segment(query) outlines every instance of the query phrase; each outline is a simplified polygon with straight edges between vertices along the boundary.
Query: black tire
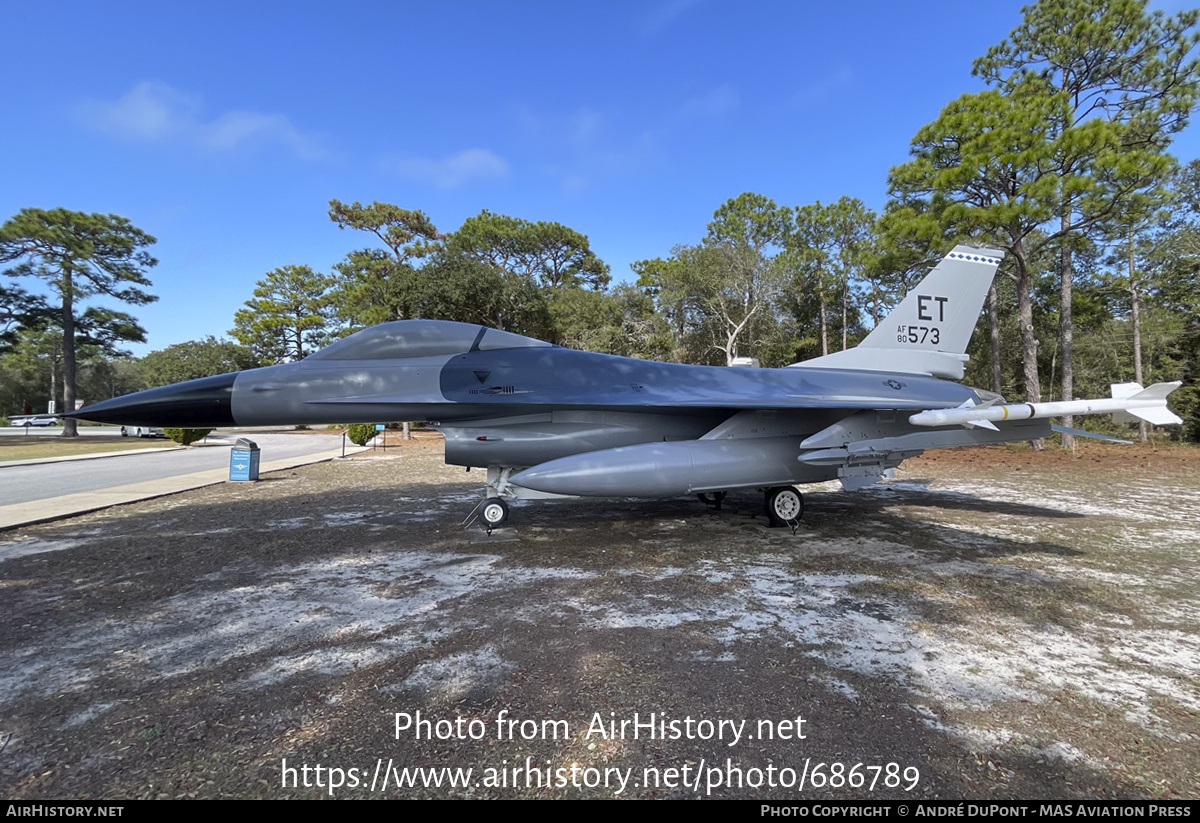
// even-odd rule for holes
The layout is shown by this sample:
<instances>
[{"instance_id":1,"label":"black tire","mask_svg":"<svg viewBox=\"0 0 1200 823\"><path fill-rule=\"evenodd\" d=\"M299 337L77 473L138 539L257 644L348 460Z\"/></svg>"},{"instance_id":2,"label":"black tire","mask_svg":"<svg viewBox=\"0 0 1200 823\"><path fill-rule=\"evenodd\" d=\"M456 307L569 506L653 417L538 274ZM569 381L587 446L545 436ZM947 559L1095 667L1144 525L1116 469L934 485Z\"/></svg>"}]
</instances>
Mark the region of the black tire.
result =
<instances>
[{"instance_id":1,"label":"black tire","mask_svg":"<svg viewBox=\"0 0 1200 823\"><path fill-rule=\"evenodd\" d=\"M128 431L126 427L122 425L120 432L121 436L124 437L128 437Z\"/></svg>"},{"instance_id":2,"label":"black tire","mask_svg":"<svg viewBox=\"0 0 1200 823\"><path fill-rule=\"evenodd\" d=\"M791 486L769 488L765 495L765 506L768 517L773 526L783 526L790 525L802 518L804 507L802 495L797 489Z\"/></svg>"},{"instance_id":3,"label":"black tire","mask_svg":"<svg viewBox=\"0 0 1200 823\"><path fill-rule=\"evenodd\" d=\"M502 525L508 518L509 510L507 504L500 498L493 497L485 500L481 509L481 516L485 524L489 529Z\"/></svg>"}]
</instances>

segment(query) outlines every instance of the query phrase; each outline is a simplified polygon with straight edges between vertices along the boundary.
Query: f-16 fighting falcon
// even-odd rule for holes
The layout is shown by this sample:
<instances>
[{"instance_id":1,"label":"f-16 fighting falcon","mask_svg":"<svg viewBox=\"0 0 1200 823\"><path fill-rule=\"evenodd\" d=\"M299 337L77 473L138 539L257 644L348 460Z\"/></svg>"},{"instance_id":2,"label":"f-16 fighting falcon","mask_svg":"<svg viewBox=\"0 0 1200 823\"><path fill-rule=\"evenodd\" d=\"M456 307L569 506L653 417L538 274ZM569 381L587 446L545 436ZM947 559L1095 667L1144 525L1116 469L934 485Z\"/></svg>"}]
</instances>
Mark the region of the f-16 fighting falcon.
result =
<instances>
[{"instance_id":1,"label":"f-16 fighting falcon","mask_svg":"<svg viewBox=\"0 0 1200 823\"><path fill-rule=\"evenodd\" d=\"M794 523L803 513L803 498L794 485L838 479L852 489L886 478L905 459L929 449L1042 438L1051 434L1050 416L1114 413L1115 419L1165 425L1183 422L1166 408L1166 397L1179 383L1113 385L1111 399L1009 404L994 394L951 382L963 378L966 348L1003 253L959 245L856 347L778 369L683 365L576 351L488 327L445 321L409 320L386 323L357 332L300 361L184 382L103 401L78 410L76 418L132 426L212 427L428 420L444 434L446 463L487 469L487 489L480 512L488 530L508 519L508 500L564 496L667 497L694 494L718 503L729 489L763 489L767 514L774 524Z\"/></svg>"}]
</instances>

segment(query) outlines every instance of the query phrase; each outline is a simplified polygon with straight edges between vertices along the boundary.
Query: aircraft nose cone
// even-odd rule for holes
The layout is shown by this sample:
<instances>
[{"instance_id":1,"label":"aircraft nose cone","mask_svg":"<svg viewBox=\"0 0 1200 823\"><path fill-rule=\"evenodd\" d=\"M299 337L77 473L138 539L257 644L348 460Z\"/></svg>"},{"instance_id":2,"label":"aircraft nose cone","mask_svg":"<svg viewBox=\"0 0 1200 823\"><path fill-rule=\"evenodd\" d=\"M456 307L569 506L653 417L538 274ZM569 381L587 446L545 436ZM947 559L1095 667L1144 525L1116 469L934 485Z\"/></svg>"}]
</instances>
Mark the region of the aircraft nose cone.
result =
<instances>
[{"instance_id":1,"label":"aircraft nose cone","mask_svg":"<svg viewBox=\"0 0 1200 823\"><path fill-rule=\"evenodd\" d=\"M236 425L232 415L231 404L233 385L239 373L235 372L146 390L89 405L64 416L97 422L131 426L202 428Z\"/></svg>"}]
</instances>

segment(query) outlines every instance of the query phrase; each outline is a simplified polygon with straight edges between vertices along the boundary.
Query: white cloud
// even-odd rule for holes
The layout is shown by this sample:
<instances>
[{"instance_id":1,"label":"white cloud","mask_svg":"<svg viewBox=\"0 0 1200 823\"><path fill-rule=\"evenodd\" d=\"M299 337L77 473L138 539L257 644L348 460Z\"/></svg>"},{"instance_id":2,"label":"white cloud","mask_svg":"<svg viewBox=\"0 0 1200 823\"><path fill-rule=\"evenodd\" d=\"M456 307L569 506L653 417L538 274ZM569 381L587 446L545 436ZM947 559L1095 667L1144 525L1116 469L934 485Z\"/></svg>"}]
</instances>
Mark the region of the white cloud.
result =
<instances>
[{"instance_id":1,"label":"white cloud","mask_svg":"<svg viewBox=\"0 0 1200 823\"><path fill-rule=\"evenodd\" d=\"M143 142L173 140L189 143L209 150L226 151L249 145L266 144L283 145L301 158L312 159L324 154L315 139L302 134L284 114L237 110L230 110L211 119L203 119L200 100L163 83L142 82L114 102L88 101L77 107L77 116L90 128L126 140Z\"/></svg>"},{"instance_id":2,"label":"white cloud","mask_svg":"<svg viewBox=\"0 0 1200 823\"><path fill-rule=\"evenodd\" d=\"M807 83L792 93L789 100L790 105L795 108L808 109L837 97L847 95L855 82L855 74L849 66L842 65L823 75L810 77Z\"/></svg>"},{"instance_id":3,"label":"white cloud","mask_svg":"<svg viewBox=\"0 0 1200 823\"><path fill-rule=\"evenodd\" d=\"M655 7L642 17L639 28L642 36L651 36L666 27L675 19L703 1L701 0L666 0Z\"/></svg>"},{"instance_id":4,"label":"white cloud","mask_svg":"<svg viewBox=\"0 0 1200 823\"><path fill-rule=\"evenodd\" d=\"M439 188L454 188L471 181L499 179L508 175L510 165L504 158L489 150L480 148L472 148L441 158L401 158L387 164L403 176L416 180L429 183Z\"/></svg>"},{"instance_id":5,"label":"white cloud","mask_svg":"<svg viewBox=\"0 0 1200 823\"><path fill-rule=\"evenodd\" d=\"M724 83L707 93L685 101L679 110L680 117L685 121L700 119L716 119L732 113L738 109L740 101L736 88L731 83Z\"/></svg>"},{"instance_id":6,"label":"white cloud","mask_svg":"<svg viewBox=\"0 0 1200 823\"><path fill-rule=\"evenodd\" d=\"M231 111L224 114L205 127L203 139L210 148L231 149L243 144L255 141L280 143L291 148L294 153L303 158L314 159L323 153L314 140L300 133L283 114L264 114L246 111Z\"/></svg>"},{"instance_id":7,"label":"white cloud","mask_svg":"<svg viewBox=\"0 0 1200 823\"><path fill-rule=\"evenodd\" d=\"M568 128L569 138L572 144L581 147L588 145L601 136L601 131L605 124L604 118L600 112L585 106L580 108L570 119Z\"/></svg>"},{"instance_id":8,"label":"white cloud","mask_svg":"<svg viewBox=\"0 0 1200 823\"><path fill-rule=\"evenodd\" d=\"M564 194L577 195L587 190L597 179L636 173L661 159L658 132L652 127L624 127L620 111L599 109L585 104L572 109L553 112L538 111L528 104L518 102L511 110L512 123L521 132L521 141L534 155L528 170L556 180Z\"/></svg>"},{"instance_id":9,"label":"white cloud","mask_svg":"<svg viewBox=\"0 0 1200 823\"><path fill-rule=\"evenodd\" d=\"M197 101L163 84L143 82L115 102L109 103L89 101L78 108L82 120L93 128L124 139L135 140L158 140L180 133L189 124L193 124L198 108Z\"/></svg>"}]
</instances>

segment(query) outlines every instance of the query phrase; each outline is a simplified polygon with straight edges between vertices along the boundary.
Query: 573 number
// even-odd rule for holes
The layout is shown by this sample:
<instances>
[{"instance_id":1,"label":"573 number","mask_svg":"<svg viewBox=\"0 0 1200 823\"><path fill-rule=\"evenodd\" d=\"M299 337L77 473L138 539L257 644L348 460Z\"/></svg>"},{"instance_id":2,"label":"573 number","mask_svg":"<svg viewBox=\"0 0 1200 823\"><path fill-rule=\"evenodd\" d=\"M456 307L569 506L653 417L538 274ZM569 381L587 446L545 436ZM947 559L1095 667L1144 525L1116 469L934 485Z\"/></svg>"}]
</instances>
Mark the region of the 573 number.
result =
<instances>
[{"instance_id":1,"label":"573 number","mask_svg":"<svg viewBox=\"0 0 1200 823\"><path fill-rule=\"evenodd\" d=\"M936 345L940 343L940 331L938 327L930 327L910 325L898 327L897 341L901 343L920 344L927 342Z\"/></svg>"}]
</instances>

